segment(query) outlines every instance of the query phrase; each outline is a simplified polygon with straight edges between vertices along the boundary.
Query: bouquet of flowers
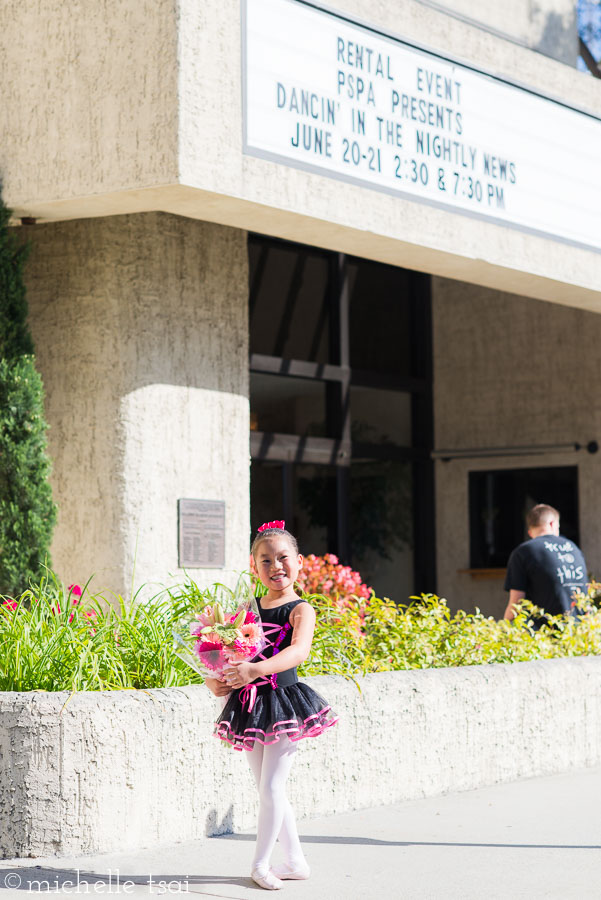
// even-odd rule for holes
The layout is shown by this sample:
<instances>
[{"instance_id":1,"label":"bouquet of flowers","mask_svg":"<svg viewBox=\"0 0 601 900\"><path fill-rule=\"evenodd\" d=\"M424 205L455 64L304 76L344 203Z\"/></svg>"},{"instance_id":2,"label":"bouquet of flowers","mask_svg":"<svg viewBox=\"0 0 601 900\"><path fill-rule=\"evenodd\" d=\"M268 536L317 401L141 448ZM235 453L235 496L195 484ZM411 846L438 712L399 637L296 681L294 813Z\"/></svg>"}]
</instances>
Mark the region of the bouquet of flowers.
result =
<instances>
[{"instance_id":1,"label":"bouquet of flowers","mask_svg":"<svg viewBox=\"0 0 601 900\"><path fill-rule=\"evenodd\" d=\"M264 633L255 599L250 595L242 601L233 594L221 602L215 600L201 608L186 619L181 620L173 631L175 652L190 666L204 677L215 678L224 682L223 670L232 662L251 660L263 651L268 642Z\"/></svg>"}]
</instances>

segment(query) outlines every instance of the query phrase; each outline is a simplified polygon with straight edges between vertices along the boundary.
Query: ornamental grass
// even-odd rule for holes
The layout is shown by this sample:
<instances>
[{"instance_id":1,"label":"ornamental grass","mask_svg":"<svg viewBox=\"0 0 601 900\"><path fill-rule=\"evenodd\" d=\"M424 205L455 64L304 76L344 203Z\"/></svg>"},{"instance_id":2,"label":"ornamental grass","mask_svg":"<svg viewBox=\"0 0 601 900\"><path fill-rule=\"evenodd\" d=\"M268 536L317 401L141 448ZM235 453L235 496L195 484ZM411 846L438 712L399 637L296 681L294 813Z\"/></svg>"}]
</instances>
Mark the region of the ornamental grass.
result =
<instances>
[{"instance_id":1,"label":"ornamental grass","mask_svg":"<svg viewBox=\"0 0 601 900\"><path fill-rule=\"evenodd\" d=\"M217 584L206 590L189 581L175 589L163 590L142 602L140 592L130 600L74 585L65 586L51 572L38 583L16 598L0 597L0 691L85 691L172 687L201 682L203 678L186 665L174 651L172 632L174 625L201 605L217 600L230 588ZM372 596L368 602L362 597L341 606L336 597L314 594L304 595L317 611L317 624L311 656L299 669L300 675L336 674L358 681L361 675L386 671L519 662L528 660L601 654L601 615L592 592L578 600L581 617L551 616L538 631L532 626L537 610L525 601L512 623L483 616L479 611L451 613L444 599L424 593L405 606Z\"/></svg>"},{"instance_id":2,"label":"ornamental grass","mask_svg":"<svg viewBox=\"0 0 601 900\"><path fill-rule=\"evenodd\" d=\"M92 594L88 586L80 593L75 586L65 587L54 575L50 574L17 598L0 598L0 690L9 691L86 691L169 687L203 681L200 677L185 665L173 651L172 626L182 613L182 605L163 591L146 602L127 602L120 595Z\"/></svg>"}]
</instances>

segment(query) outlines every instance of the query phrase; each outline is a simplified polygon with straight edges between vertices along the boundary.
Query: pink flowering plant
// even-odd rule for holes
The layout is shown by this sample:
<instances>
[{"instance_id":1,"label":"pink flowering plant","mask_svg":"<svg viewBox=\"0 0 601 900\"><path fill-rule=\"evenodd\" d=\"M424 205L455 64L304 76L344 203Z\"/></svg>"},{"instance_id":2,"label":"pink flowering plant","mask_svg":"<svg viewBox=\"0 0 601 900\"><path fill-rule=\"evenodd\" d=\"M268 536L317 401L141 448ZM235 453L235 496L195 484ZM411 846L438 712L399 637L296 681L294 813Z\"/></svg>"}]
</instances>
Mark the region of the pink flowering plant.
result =
<instances>
[{"instance_id":1,"label":"pink flowering plant","mask_svg":"<svg viewBox=\"0 0 601 900\"><path fill-rule=\"evenodd\" d=\"M77 584L70 584L67 588L63 588L61 592L57 587L48 608L52 616L59 616L64 612L60 601L64 601L65 613L68 624L72 624L78 614L90 620L98 614L94 608L84 609L80 607L83 591L81 586ZM40 597L30 590L23 593L18 600L11 597L2 597L1 610L6 613L15 612L21 609L29 609L32 603L39 603Z\"/></svg>"},{"instance_id":2,"label":"pink flowering plant","mask_svg":"<svg viewBox=\"0 0 601 900\"><path fill-rule=\"evenodd\" d=\"M95 598L88 593L87 587L74 584L65 585L49 570L37 584L33 583L18 596L0 596L0 690L53 690L66 689L72 679L78 684L87 677L84 671L88 661L95 662L89 647L95 635L99 609Z\"/></svg>"},{"instance_id":3,"label":"pink flowering plant","mask_svg":"<svg viewBox=\"0 0 601 900\"><path fill-rule=\"evenodd\" d=\"M233 661L251 660L265 649L267 642L262 626L256 602L248 587L239 584L236 590L232 591L224 586L217 585L219 597L214 597L177 623L173 630L174 652L194 670L203 676L223 680L223 670Z\"/></svg>"},{"instance_id":4,"label":"pink flowering plant","mask_svg":"<svg viewBox=\"0 0 601 900\"><path fill-rule=\"evenodd\" d=\"M303 564L298 577L298 584L302 591L308 594L321 594L331 598L335 606L342 610L351 608L357 611L362 620L374 591L362 581L361 575L349 566L342 565L336 555L327 553L321 557L311 554L305 557Z\"/></svg>"}]
</instances>

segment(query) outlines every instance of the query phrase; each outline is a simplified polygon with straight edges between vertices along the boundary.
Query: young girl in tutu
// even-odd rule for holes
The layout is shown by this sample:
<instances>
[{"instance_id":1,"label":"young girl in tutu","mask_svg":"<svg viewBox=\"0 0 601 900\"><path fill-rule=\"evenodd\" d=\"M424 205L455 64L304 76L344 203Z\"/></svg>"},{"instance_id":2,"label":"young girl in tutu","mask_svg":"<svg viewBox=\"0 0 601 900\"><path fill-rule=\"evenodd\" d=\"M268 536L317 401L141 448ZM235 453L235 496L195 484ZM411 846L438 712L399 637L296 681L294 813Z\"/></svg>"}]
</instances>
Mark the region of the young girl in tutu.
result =
<instances>
[{"instance_id":1,"label":"young girl in tutu","mask_svg":"<svg viewBox=\"0 0 601 900\"><path fill-rule=\"evenodd\" d=\"M310 872L300 844L293 812L284 790L300 739L319 735L337 721L329 705L319 694L298 680L296 668L310 653L315 623L315 610L295 594L295 584L302 561L295 538L284 528L285 522L277 521L261 526L252 546L252 555L260 579L268 593L257 601L261 618L271 643L259 659L252 662L233 662L225 672L227 683L206 679L207 686L218 696L230 695L215 727L215 735L233 745L235 749L248 751L248 759L259 793L259 811L256 848L251 871L251 878L264 889L275 890L283 887L283 879L308 879ZM281 866L270 867L270 858L278 837L283 848L285 861Z\"/></svg>"}]
</instances>

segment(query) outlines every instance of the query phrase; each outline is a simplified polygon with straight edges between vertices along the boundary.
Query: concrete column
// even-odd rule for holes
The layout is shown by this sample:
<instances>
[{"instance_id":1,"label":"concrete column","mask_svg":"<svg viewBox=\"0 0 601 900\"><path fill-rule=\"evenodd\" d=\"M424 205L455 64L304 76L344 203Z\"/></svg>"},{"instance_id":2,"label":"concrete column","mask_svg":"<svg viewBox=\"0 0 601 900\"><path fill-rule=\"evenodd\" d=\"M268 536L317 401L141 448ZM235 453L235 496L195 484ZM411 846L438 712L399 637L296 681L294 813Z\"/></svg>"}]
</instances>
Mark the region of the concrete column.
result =
<instances>
[{"instance_id":1,"label":"concrete column","mask_svg":"<svg viewBox=\"0 0 601 900\"><path fill-rule=\"evenodd\" d=\"M135 583L166 582L171 574L179 577L177 549L177 499L183 497L226 500L226 570L241 570L247 566L249 512L247 262L245 232L159 212L39 225L29 231L33 246L27 273L30 320L46 391L53 489L60 511L52 550L54 567L65 580L82 582L94 572L98 589L129 590L135 570ZM191 570L201 584L224 578L224 570Z\"/></svg>"}]
</instances>

